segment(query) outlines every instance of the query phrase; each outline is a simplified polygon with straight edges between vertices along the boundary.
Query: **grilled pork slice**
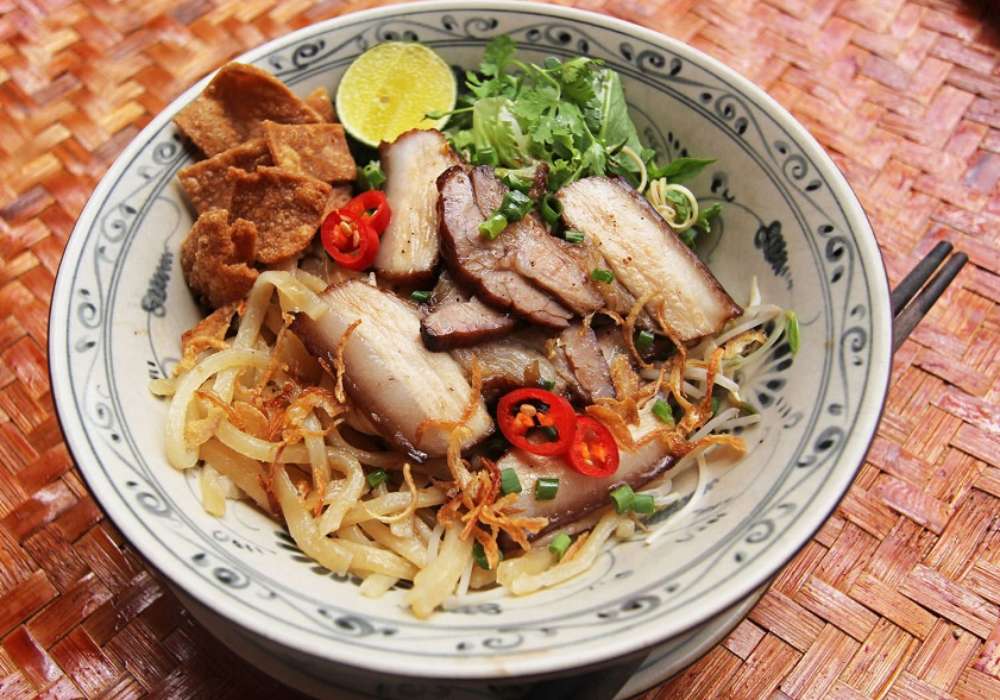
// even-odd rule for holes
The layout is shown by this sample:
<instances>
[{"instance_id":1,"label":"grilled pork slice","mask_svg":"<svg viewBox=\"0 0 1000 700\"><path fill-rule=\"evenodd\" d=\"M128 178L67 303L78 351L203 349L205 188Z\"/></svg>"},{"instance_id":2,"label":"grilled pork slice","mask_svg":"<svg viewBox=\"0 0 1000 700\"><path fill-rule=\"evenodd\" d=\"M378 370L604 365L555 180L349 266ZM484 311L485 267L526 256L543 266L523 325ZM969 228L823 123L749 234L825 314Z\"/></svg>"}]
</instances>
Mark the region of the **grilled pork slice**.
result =
<instances>
[{"instance_id":1,"label":"grilled pork slice","mask_svg":"<svg viewBox=\"0 0 1000 700\"><path fill-rule=\"evenodd\" d=\"M478 226L486 217L477 202L471 178L461 166L455 166L442 173L437 182L440 197L438 203L441 225L441 253L450 271L457 281L473 289L482 301L502 311L509 311L530 322L552 328L565 328L574 314L505 263L511 238L506 230L496 239L491 242L480 235Z\"/></svg>"},{"instance_id":2,"label":"grilled pork slice","mask_svg":"<svg viewBox=\"0 0 1000 700\"><path fill-rule=\"evenodd\" d=\"M703 263L670 229L664 220L640 194L620 178L590 177L575 182L562 189L557 195L563 206L563 216L568 225L583 232L589 240L595 241L615 276L635 297L640 298L649 293L660 293L645 306L652 316L662 311L664 321L681 341L688 342L719 331L727 321L741 314L742 310L730 297Z\"/></svg>"},{"instance_id":3,"label":"grilled pork slice","mask_svg":"<svg viewBox=\"0 0 1000 700\"><path fill-rule=\"evenodd\" d=\"M602 308L604 302L594 283L570 250L573 245L550 235L536 214L530 213L520 221L510 224L501 234L497 241L504 247L504 255L501 261L502 266L517 272L537 287L547 292L565 307L582 316ZM471 177L477 203L482 214L486 217L499 207L508 190L489 167L482 166L473 170Z\"/></svg>"},{"instance_id":4,"label":"grilled pork slice","mask_svg":"<svg viewBox=\"0 0 1000 700\"><path fill-rule=\"evenodd\" d=\"M515 505L524 517L546 517L549 521L547 526L538 536L562 527L610 504L609 491L621 484L628 484L634 489L638 489L666 472L673 465L674 460L667 448L658 440L653 440L633 451L620 450L620 466L614 475L602 478L586 476L576 471L561 457L541 457L516 449L510 451L497 462L498 469L513 468L523 488ZM559 487L554 500L540 500L534 497L534 483L540 477L555 477L559 479ZM648 410L642 412L640 423L631 430L636 439L659 427L656 419Z\"/></svg>"},{"instance_id":5,"label":"grilled pork slice","mask_svg":"<svg viewBox=\"0 0 1000 700\"><path fill-rule=\"evenodd\" d=\"M560 345L578 386L578 391L587 403L592 403L594 399L615 396L614 388L612 384L609 367L594 331L588 326L577 324L566 329L560 335Z\"/></svg>"},{"instance_id":6,"label":"grilled pork slice","mask_svg":"<svg viewBox=\"0 0 1000 700\"><path fill-rule=\"evenodd\" d=\"M392 214L390 222L383 235L374 263L377 272L394 281L416 284L430 277L438 260L439 244L436 178L447 168L460 162L441 133L434 130L412 130L401 135L391 144L383 144L380 148L380 161L387 178L385 191Z\"/></svg>"},{"instance_id":7,"label":"grilled pork slice","mask_svg":"<svg viewBox=\"0 0 1000 700\"><path fill-rule=\"evenodd\" d=\"M550 360L546 350L547 336L536 329L523 329L510 334L503 339L483 343L472 347L453 350L451 354L467 373L471 373L473 357L477 360L482 373L484 393L491 398L517 387L537 385L541 381L554 382L553 391L560 393L575 389L575 379L565 360L555 352Z\"/></svg>"},{"instance_id":8,"label":"grilled pork slice","mask_svg":"<svg viewBox=\"0 0 1000 700\"><path fill-rule=\"evenodd\" d=\"M506 314L486 305L457 285L447 272L443 270L431 296L432 309L421 321L421 335L427 348L436 351L446 350L473 345L502 337L512 331L517 322Z\"/></svg>"},{"instance_id":9,"label":"grilled pork slice","mask_svg":"<svg viewBox=\"0 0 1000 700\"><path fill-rule=\"evenodd\" d=\"M450 431L447 427L429 426L417 440L418 427L425 421L455 421L461 416L472 391L459 364L447 354L429 352L421 342L419 317L415 309L402 300L363 281L350 281L324 291L323 298L330 309L315 321L300 313L291 327L313 355L322 360L331 368L335 366L336 348L352 323L361 320L344 346L344 384L351 400L368 419L377 432L418 462L445 454ZM471 433L463 447L473 444L492 432L492 422L481 400L467 425Z\"/></svg>"}]
</instances>

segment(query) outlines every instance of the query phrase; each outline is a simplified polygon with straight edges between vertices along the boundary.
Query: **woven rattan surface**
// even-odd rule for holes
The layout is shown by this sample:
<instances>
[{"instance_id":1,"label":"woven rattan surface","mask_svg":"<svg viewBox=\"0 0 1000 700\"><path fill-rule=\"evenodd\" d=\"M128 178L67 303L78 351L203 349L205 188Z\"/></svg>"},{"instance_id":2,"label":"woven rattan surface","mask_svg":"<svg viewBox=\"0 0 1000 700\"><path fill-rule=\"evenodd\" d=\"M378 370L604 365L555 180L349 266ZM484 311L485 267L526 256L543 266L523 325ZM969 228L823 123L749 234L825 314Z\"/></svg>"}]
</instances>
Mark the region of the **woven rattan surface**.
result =
<instances>
[{"instance_id":1,"label":"woven rattan surface","mask_svg":"<svg viewBox=\"0 0 1000 700\"><path fill-rule=\"evenodd\" d=\"M893 283L941 238L950 240L972 260L897 355L886 413L871 451L843 504L724 643L647 697L1000 698L1000 188L1000 3L965 0L578 0L570 4L614 14L687 41L755 80L805 124L842 167L871 217ZM290 693L234 657L194 622L103 517L74 468L55 419L46 370L46 320L54 274L71 227L101 175L138 130L183 89L233 55L295 28L377 3L326 1L0 0L0 697L285 697Z\"/></svg>"}]
</instances>

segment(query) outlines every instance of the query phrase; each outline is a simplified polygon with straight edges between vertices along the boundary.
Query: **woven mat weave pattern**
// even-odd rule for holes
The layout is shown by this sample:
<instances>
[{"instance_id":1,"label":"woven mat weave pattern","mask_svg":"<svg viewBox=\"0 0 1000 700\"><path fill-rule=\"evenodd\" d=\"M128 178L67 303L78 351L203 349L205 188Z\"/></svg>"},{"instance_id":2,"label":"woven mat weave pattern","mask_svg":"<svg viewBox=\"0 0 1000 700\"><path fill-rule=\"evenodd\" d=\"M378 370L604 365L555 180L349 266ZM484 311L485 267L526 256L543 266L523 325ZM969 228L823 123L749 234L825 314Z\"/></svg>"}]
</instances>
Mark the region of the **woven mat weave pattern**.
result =
<instances>
[{"instance_id":1,"label":"woven mat weave pattern","mask_svg":"<svg viewBox=\"0 0 1000 700\"><path fill-rule=\"evenodd\" d=\"M721 59L762 86L807 126L847 175L871 218L893 283L940 239L950 240L972 260L897 355L886 413L871 452L841 506L726 641L646 698L1000 698L1000 187L1000 19L992 0L572 0L564 3L613 14L678 38ZM237 53L314 21L383 3L334 0L186 0L0 0L0 697L288 697L287 691L237 659L199 627L100 514L61 440L48 385L45 351L47 310L59 257L76 218L101 175L136 132L184 88Z\"/></svg>"}]
</instances>

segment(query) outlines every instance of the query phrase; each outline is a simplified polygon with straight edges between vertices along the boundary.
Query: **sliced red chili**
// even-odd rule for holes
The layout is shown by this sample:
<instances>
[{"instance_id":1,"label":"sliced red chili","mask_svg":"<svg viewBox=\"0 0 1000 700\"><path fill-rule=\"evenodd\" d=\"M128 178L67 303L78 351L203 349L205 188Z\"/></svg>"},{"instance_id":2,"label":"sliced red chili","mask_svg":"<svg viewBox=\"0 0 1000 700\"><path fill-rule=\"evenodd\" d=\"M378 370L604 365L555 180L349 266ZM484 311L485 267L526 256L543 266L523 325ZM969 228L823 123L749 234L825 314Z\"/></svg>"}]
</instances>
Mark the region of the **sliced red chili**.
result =
<instances>
[{"instance_id":1,"label":"sliced red chili","mask_svg":"<svg viewBox=\"0 0 1000 700\"><path fill-rule=\"evenodd\" d=\"M613 475L618 469L620 458L618 446L609 430L600 422L589 416L579 416L576 423L575 432L568 455L571 466L577 471L587 476L605 477Z\"/></svg>"},{"instance_id":2,"label":"sliced red chili","mask_svg":"<svg viewBox=\"0 0 1000 700\"><path fill-rule=\"evenodd\" d=\"M391 220L391 211L384 192L377 190L368 190L356 196L345 205L341 211L347 211L359 219L369 222L379 236L383 233Z\"/></svg>"},{"instance_id":3,"label":"sliced red chili","mask_svg":"<svg viewBox=\"0 0 1000 700\"><path fill-rule=\"evenodd\" d=\"M502 397L498 405L497 416L500 430L511 444L530 453L546 456L563 454L568 450L574 435L577 418L571 404L561 396L545 390L536 388L521 388L513 391Z\"/></svg>"},{"instance_id":4,"label":"sliced red chili","mask_svg":"<svg viewBox=\"0 0 1000 700\"><path fill-rule=\"evenodd\" d=\"M339 264L347 269L362 271L371 265L379 248L379 238L373 227L365 220L358 217L342 208L329 214L322 224L321 231L321 241L328 254Z\"/></svg>"}]
</instances>

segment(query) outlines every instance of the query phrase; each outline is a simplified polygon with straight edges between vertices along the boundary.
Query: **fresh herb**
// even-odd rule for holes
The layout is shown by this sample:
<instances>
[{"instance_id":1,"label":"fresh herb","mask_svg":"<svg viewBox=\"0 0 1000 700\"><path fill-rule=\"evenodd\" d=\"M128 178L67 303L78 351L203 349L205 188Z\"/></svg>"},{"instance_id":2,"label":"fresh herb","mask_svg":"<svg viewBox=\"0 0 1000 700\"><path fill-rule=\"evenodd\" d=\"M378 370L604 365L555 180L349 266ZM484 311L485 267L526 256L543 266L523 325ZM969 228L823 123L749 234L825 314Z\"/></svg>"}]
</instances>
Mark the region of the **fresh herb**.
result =
<instances>
[{"instance_id":1,"label":"fresh herb","mask_svg":"<svg viewBox=\"0 0 1000 700\"><path fill-rule=\"evenodd\" d=\"M637 130L631 119L619 75L598 59L580 56L563 61L550 57L541 65L526 64L516 58L516 45L508 36L500 36L491 41L485 51L478 71L466 74L466 89L446 131L453 146L474 163L487 163L509 169L521 169L542 161L549 163L548 189L553 192L576 179L593 175L619 174L637 185L643 167L652 161L653 152L642 147ZM641 163L637 163L628 153L636 154Z\"/></svg>"},{"instance_id":2,"label":"fresh herb","mask_svg":"<svg viewBox=\"0 0 1000 700\"><path fill-rule=\"evenodd\" d=\"M652 514L655 510L655 502L654 497L650 494L641 493L635 495L633 499L632 508L633 512L644 515Z\"/></svg>"},{"instance_id":3,"label":"fresh herb","mask_svg":"<svg viewBox=\"0 0 1000 700\"><path fill-rule=\"evenodd\" d=\"M555 225L561 217L563 209L560 201L553 194L547 194L541 199L539 207L542 217L549 226Z\"/></svg>"},{"instance_id":4,"label":"fresh herb","mask_svg":"<svg viewBox=\"0 0 1000 700\"><path fill-rule=\"evenodd\" d=\"M479 541L475 541L472 550L474 561L482 569L489 571L491 568L489 564L488 558L482 545ZM499 553L499 559L503 561L503 554L501 550Z\"/></svg>"},{"instance_id":5,"label":"fresh herb","mask_svg":"<svg viewBox=\"0 0 1000 700\"><path fill-rule=\"evenodd\" d=\"M548 546L549 551L559 560L562 558L572 542L572 541L569 535L565 533L560 533L554 537Z\"/></svg>"},{"instance_id":6,"label":"fresh herb","mask_svg":"<svg viewBox=\"0 0 1000 700\"><path fill-rule=\"evenodd\" d=\"M721 402L719 398L714 395L711 399L711 406L712 416L716 416L718 413L721 406Z\"/></svg>"},{"instance_id":7,"label":"fresh herb","mask_svg":"<svg viewBox=\"0 0 1000 700\"><path fill-rule=\"evenodd\" d=\"M610 497L618 514L623 514L632 511L635 494L632 488L626 483L610 492Z\"/></svg>"},{"instance_id":8,"label":"fresh herb","mask_svg":"<svg viewBox=\"0 0 1000 700\"><path fill-rule=\"evenodd\" d=\"M506 217L499 213L495 213L479 224L479 231L482 236L490 240L495 240L508 225Z\"/></svg>"},{"instance_id":9,"label":"fresh herb","mask_svg":"<svg viewBox=\"0 0 1000 700\"><path fill-rule=\"evenodd\" d=\"M705 233L711 232L711 224L714 219L718 217L722 210L720 203L715 203L710 206L700 208L698 217L694 226Z\"/></svg>"},{"instance_id":10,"label":"fresh herb","mask_svg":"<svg viewBox=\"0 0 1000 700\"><path fill-rule=\"evenodd\" d=\"M551 391L555 388L556 384L555 380L542 378L538 382L539 386L547 391Z\"/></svg>"},{"instance_id":11,"label":"fresh herb","mask_svg":"<svg viewBox=\"0 0 1000 700\"><path fill-rule=\"evenodd\" d=\"M357 167L357 178L359 186L363 189L369 190L380 189L386 181L386 177L382 169L378 160L373 160L362 167Z\"/></svg>"},{"instance_id":12,"label":"fresh herb","mask_svg":"<svg viewBox=\"0 0 1000 700\"><path fill-rule=\"evenodd\" d=\"M531 198L521 191L515 189L507 192L504 196L500 206L496 212L504 216L508 223L516 222L523 218L531 209L533 205Z\"/></svg>"},{"instance_id":13,"label":"fresh herb","mask_svg":"<svg viewBox=\"0 0 1000 700\"><path fill-rule=\"evenodd\" d=\"M426 303L430 299L432 295L431 291L422 290L420 291L413 291L410 295L411 299L419 303Z\"/></svg>"},{"instance_id":14,"label":"fresh herb","mask_svg":"<svg viewBox=\"0 0 1000 700\"><path fill-rule=\"evenodd\" d=\"M533 187L535 178L536 166L528 166L520 169L497 168L495 174L506 184L508 188L526 193Z\"/></svg>"},{"instance_id":15,"label":"fresh herb","mask_svg":"<svg viewBox=\"0 0 1000 700\"><path fill-rule=\"evenodd\" d=\"M591 271L590 277L593 281L606 283L610 283L614 281L614 275L612 271L604 269L596 268Z\"/></svg>"},{"instance_id":16,"label":"fresh herb","mask_svg":"<svg viewBox=\"0 0 1000 700\"><path fill-rule=\"evenodd\" d=\"M652 412L659 421L665 424L674 425L675 423L673 412L668 402L662 399L658 399L653 403Z\"/></svg>"},{"instance_id":17,"label":"fresh herb","mask_svg":"<svg viewBox=\"0 0 1000 700\"><path fill-rule=\"evenodd\" d=\"M800 330L797 315L794 311L790 310L785 312L786 320L786 333L790 351L793 357L796 355L800 347Z\"/></svg>"},{"instance_id":18,"label":"fresh herb","mask_svg":"<svg viewBox=\"0 0 1000 700\"><path fill-rule=\"evenodd\" d=\"M501 471L501 491L504 495L512 493L519 493L523 490L517 474L513 468L506 468Z\"/></svg>"},{"instance_id":19,"label":"fresh herb","mask_svg":"<svg viewBox=\"0 0 1000 700\"><path fill-rule=\"evenodd\" d=\"M583 243L585 239L585 235L583 233L576 230L568 229L564 234L565 240L570 243L577 244Z\"/></svg>"},{"instance_id":20,"label":"fresh herb","mask_svg":"<svg viewBox=\"0 0 1000 700\"><path fill-rule=\"evenodd\" d=\"M653 334L646 330L639 330L635 336L635 343L637 350L643 353L647 352L652 349L655 338Z\"/></svg>"},{"instance_id":21,"label":"fresh herb","mask_svg":"<svg viewBox=\"0 0 1000 700\"><path fill-rule=\"evenodd\" d=\"M380 468L368 473L366 477L367 482L371 488L375 488L384 483L388 477L387 472L383 469Z\"/></svg>"},{"instance_id":22,"label":"fresh herb","mask_svg":"<svg viewBox=\"0 0 1000 700\"><path fill-rule=\"evenodd\" d=\"M559 479L555 477L540 477L536 480L534 493L537 500L551 500L555 498L559 488Z\"/></svg>"},{"instance_id":23,"label":"fresh herb","mask_svg":"<svg viewBox=\"0 0 1000 700\"><path fill-rule=\"evenodd\" d=\"M687 157L678 157L663 166L653 166L649 168L649 177L653 179L666 178L669 183L681 183L694 178L707 166L715 162L715 159L703 159Z\"/></svg>"}]
</instances>

